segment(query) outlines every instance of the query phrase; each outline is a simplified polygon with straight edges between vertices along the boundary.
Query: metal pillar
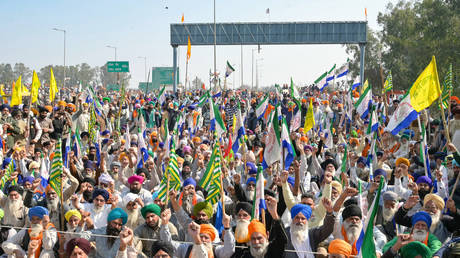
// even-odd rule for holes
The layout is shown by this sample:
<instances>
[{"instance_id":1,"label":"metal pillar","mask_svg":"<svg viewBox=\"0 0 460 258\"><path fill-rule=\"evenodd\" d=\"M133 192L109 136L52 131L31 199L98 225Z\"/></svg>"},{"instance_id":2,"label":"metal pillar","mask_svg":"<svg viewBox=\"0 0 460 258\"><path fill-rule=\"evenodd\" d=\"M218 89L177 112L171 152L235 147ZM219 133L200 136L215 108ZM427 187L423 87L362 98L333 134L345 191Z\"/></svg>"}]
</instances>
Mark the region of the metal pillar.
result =
<instances>
[{"instance_id":1,"label":"metal pillar","mask_svg":"<svg viewBox=\"0 0 460 258\"><path fill-rule=\"evenodd\" d=\"M177 46L173 46L173 92L176 93L177 87L177 54Z\"/></svg>"},{"instance_id":2,"label":"metal pillar","mask_svg":"<svg viewBox=\"0 0 460 258\"><path fill-rule=\"evenodd\" d=\"M365 49L365 44L359 44L360 50L360 84L363 85L364 81L364 71Z\"/></svg>"}]
</instances>

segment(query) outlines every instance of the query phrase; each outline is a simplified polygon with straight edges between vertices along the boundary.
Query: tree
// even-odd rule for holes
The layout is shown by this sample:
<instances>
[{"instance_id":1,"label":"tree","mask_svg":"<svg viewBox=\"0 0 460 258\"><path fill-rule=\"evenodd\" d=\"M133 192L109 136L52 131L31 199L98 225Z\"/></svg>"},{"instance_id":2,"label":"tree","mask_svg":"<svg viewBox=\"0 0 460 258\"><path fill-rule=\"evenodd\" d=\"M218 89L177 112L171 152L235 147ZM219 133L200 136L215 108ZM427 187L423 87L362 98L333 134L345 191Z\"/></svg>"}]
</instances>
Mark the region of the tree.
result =
<instances>
[{"instance_id":1,"label":"tree","mask_svg":"<svg viewBox=\"0 0 460 258\"><path fill-rule=\"evenodd\" d=\"M85 86L91 83L95 82L96 70L98 68L93 68L86 63L83 63L77 67L79 67L78 77L78 81L81 82L83 86Z\"/></svg>"},{"instance_id":2,"label":"tree","mask_svg":"<svg viewBox=\"0 0 460 258\"><path fill-rule=\"evenodd\" d=\"M372 85L373 93L380 93L382 86L380 73L381 59L382 45L380 42L380 33L374 31L368 27L367 30L367 42L365 50L365 62L364 77L364 81L367 79L370 85ZM353 78L360 76L360 49L358 45L346 45L346 53L352 56L351 61L349 65L349 69Z\"/></svg>"},{"instance_id":3,"label":"tree","mask_svg":"<svg viewBox=\"0 0 460 258\"><path fill-rule=\"evenodd\" d=\"M5 84L6 86L4 87L8 88L8 86L11 86L14 80L15 80L13 70L11 65L9 64L2 64L4 63L0 64L0 84Z\"/></svg>"},{"instance_id":4,"label":"tree","mask_svg":"<svg viewBox=\"0 0 460 258\"><path fill-rule=\"evenodd\" d=\"M22 79L22 83L30 83L32 78L32 70L24 65L23 63L16 63L14 66L13 71L13 75L16 80L19 76L23 76L20 78Z\"/></svg>"}]
</instances>

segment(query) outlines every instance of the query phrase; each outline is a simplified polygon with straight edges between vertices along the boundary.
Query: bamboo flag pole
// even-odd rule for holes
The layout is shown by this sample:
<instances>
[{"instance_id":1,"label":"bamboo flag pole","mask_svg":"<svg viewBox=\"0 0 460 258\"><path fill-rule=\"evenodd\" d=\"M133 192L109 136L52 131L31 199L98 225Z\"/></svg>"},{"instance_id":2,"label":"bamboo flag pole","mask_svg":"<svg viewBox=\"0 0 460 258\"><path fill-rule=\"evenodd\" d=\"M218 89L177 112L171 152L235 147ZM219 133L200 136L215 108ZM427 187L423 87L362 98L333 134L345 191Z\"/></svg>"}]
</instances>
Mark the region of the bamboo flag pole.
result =
<instances>
[{"instance_id":1,"label":"bamboo flag pole","mask_svg":"<svg viewBox=\"0 0 460 258\"><path fill-rule=\"evenodd\" d=\"M425 135L423 135L423 140L421 144L423 145L422 152L423 162L424 166L425 176L428 176L427 166L426 162L425 151ZM418 125L420 133L421 135L422 133L422 128L420 119L420 115L417 116L418 121Z\"/></svg>"},{"instance_id":2,"label":"bamboo flag pole","mask_svg":"<svg viewBox=\"0 0 460 258\"><path fill-rule=\"evenodd\" d=\"M167 184L166 199L166 204L165 204L167 208L167 206L169 201L169 197L170 181L170 175L171 174L167 173Z\"/></svg>"}]
</instances>

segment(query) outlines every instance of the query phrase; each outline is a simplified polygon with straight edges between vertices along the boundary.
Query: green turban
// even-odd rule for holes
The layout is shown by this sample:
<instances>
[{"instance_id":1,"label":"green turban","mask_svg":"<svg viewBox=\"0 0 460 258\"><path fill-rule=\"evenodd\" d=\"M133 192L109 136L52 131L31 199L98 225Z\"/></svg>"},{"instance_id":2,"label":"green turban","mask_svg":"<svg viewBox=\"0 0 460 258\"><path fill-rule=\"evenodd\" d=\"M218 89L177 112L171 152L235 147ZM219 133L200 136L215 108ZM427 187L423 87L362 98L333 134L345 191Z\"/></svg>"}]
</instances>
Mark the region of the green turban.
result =
<instances>
[{"instance_id":1,"label":"green turban","mask_svg":"<svg viewBox=\"0 0 460 258\"><path fill-rule=\"evenodd\" d=\"M213 215L213 209L211 204L207 202L199 202L193 207L193 211L192 212L193 216L197 217L198 213L201 211L205 212L205 213L208 217L208 219L211 219Z\"/></svg>"},{"instance_id":2,"label":"green turban","mask_svg":"<svg viewBox=\"0 0 460 258\"><path fill-rule=\"evenodd\" d=\"M400 252L402 257L405 258L414 257L418 255L419 255L423 258L428 258L432 257L432 253L429 247L422 243L418 241L414 241L402 247Z\"/></svg>"},{"instance_id":3,"label":"green turban","mask_svg":"<svg viewBox=\"0 0 460 258\"><path fill-rule=\"evenodd\" d=\"M144 219L146 218L147 213L153 213L158 216L162 215L161 214L161 209L157 204L153 204L153 203L146 206L145 206L141 209L141 213Z\"/></svg>"},{"instance_id":4,"label":"green turban","mask_svg":"<svg viewBox=\"0 0 460 258\"><path fill-rule=\"evenodd\" d=\"M111 102L111 98L109 97L105 97L104 96L103 101L108 101L110 103Z\"/></svg>"},{"instance_id":5,"label":"green turban","mask_svg":"<svg viewBox=\"0 0 460 258\"><path fill-rule=\"evenodd\" d=\"M355 138L359 137L358 136L358 132L357 134L356 130L352 130L351 132L351 136Z\"/></svg>"}]
</instances>

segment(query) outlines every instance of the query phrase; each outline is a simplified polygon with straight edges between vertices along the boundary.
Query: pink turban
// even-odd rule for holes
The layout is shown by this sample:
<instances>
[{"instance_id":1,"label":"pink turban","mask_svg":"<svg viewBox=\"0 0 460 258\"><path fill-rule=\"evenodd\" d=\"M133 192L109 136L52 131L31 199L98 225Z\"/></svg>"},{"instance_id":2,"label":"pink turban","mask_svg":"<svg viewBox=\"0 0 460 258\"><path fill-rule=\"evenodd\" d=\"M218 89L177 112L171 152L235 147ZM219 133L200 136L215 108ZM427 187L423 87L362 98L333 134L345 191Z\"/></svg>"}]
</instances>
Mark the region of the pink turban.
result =
<instances>
[{"instance_id":1,"label":"pink turban","mask_svg":"<svg viewBox=\"0 0 460 258\"><path fill-rule=\"evenodd\" d=\"M128 183L131 184L132 184L137 181L141 184L143 183L144 179L142 176L134 175L130 176L128 179Z\"/></svg>"}]
</instances>

